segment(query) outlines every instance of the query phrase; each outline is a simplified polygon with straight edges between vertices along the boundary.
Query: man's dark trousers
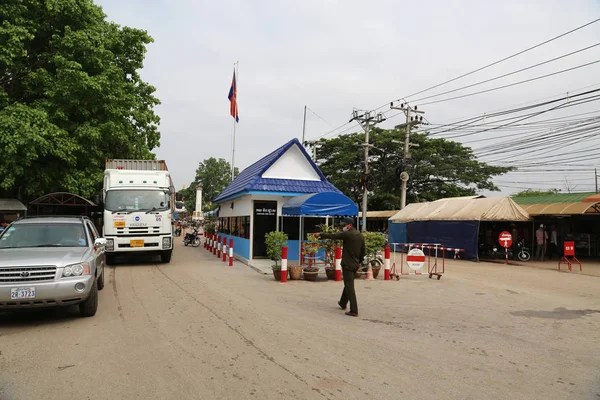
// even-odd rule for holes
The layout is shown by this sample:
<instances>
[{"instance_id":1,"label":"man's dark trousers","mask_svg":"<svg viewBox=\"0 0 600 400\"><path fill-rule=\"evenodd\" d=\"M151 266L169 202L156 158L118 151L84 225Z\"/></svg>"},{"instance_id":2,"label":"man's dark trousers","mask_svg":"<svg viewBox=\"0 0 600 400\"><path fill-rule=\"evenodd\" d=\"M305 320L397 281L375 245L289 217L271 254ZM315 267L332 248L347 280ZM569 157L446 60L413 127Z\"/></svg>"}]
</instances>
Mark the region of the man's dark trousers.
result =
<instances>
[{"instance_id":1,"label":"man's dark trousers","mask_svg":"<svg viewBox=\"0 0 600 400\"><path fill-rule=\"evenodd\" d=\"M343 276L344 286L341 297L340 301L340 305L344 307L344 309L347 304L349 300L350 303L350 312L357 313L358 315L358 309L356 296L354 286L355 272L343 269Z\"/></svg>"}]
</instances>

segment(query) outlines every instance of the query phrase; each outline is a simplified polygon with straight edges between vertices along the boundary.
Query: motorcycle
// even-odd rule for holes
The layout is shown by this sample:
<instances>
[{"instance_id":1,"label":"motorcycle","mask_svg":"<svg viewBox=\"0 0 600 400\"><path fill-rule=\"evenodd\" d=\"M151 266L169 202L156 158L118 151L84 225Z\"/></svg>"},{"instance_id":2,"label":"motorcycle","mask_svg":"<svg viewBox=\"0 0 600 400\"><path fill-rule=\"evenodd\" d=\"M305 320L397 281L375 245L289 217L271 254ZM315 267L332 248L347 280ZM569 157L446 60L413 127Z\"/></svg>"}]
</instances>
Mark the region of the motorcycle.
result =
<instances>
[{"instance_id":1,"label":"motorcycle","mask_svg":"<svg viewBox=\"0 0 600 400\"><path fill-rule=\"evenodd\" d=\"M197 229L195 227L192 233L186 233L185 237L183 242L186 247L190 244L194 247L198 247L199 246L201 242L201 238Z\"/></svg>"},{"instance_id":2,"label":"motorcycle","mask_svg":"<svg viewBox=\"0 0 600 400\"><path fill-rule=\"evenodd\" d=\"M520 239L517 243L518 250L516 256L511 248L508 249L508 258L511 259L516 260L517 258L521 261L526 262L530 260L531 256L530 251L529 253L529 248L524 245L524 240ZM493 258L502 258L502 254L496 246L494 246L493 250L495 257Z\"/></svg>"}]
</instances>

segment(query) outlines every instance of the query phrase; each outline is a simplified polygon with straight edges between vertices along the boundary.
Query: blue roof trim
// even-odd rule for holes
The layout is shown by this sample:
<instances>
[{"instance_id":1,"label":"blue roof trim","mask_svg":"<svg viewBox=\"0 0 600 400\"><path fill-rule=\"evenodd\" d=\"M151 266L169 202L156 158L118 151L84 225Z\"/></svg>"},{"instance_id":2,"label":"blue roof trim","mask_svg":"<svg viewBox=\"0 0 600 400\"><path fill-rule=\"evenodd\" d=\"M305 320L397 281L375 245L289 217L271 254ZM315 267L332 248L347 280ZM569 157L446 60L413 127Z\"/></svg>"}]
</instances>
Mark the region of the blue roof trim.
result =
<instances>
[{"instance_id":1,"label":"blue roof trim","mask_svg":"<svg viewBox=\"0 0 600 400\"><path fill-rule=\"evenodd\" d=\"M341 192L330 183L310 157L298 139L294 138L282 146L245 169L212 201L217 203L237 197L238 194L248 194L248 192L276 192L282 195L289 193L295 194L300 193ZM286 179L282 179L262 178L262 174L270 167L289 149L295 144L304 155L321 179L320 181L313 181Z\"/></svg>"},{"instance_id":2,"label":"blue roof trim","mask_svg":"<svg viewBox=\"0 0 600 400\"><path fill-rule=\"evenodd\" d=\"M338 192L323 192L297 196L287 201L282 207L282 215L295 216L358 216L358 206L348 197Z\"/></svg>"}]
</instances>

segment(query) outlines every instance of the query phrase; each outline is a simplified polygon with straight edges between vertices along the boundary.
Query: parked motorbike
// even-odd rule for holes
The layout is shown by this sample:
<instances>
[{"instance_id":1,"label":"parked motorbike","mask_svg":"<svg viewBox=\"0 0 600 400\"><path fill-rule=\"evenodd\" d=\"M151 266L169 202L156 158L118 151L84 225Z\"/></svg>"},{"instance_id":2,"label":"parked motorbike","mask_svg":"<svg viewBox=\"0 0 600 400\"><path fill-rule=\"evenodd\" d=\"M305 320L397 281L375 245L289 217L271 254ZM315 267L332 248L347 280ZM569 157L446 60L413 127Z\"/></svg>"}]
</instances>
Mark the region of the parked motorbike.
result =
<instances>
[{"instance_id":1,"label":"parked motorbike","mask_svg":"<svg viewBox=\"0 0 600 400\"><path fill-rule=\"evenodd\" d=\"M530 251L529 253L529 248L524 245L524 240L520 239L517 243L518 250L516 256L512 248L508 248L508 258L514 260L518 259L521 261L526 262L530 260L531 256ZM493 258L501 258L504 256L504 252L503 252L494 245L493 250L495 257Z\"/></svg>"},{"instance_id":2,"label":"parked motorbike","mask_svg":"<svg viewBox=\"0 0 600 400\"><path fill-rule=\"evenodd\" d=\"M194 247L198 247L199 246L201 242L201 238L199 233L197 229L195 227L192 233L186 233L185 237L183 242L186 247L190 244Z\"/></svg>"}]
</instances>

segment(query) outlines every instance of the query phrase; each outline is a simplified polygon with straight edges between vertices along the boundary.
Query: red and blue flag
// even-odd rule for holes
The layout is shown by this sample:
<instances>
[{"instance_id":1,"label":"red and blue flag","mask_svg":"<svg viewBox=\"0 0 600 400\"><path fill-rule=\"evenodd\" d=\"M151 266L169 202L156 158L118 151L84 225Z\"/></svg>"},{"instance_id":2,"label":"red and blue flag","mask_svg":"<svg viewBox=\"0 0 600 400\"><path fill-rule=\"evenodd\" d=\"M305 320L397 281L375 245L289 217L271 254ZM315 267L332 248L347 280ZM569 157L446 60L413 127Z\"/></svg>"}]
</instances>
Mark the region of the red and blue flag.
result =
<instances>
[{"instance_id":1,"label":"red and blue flag","mask_svg":"<svg viewBox=\"0 0 600 400\"><path fill-rule=\"evenodd\" d=\"M229 93L228 98L230 101L230 114L239 124L239 119L237 101L237 88L236 81L235 70L234 70L232 82Z\"/></svg>"}]
</instances>

